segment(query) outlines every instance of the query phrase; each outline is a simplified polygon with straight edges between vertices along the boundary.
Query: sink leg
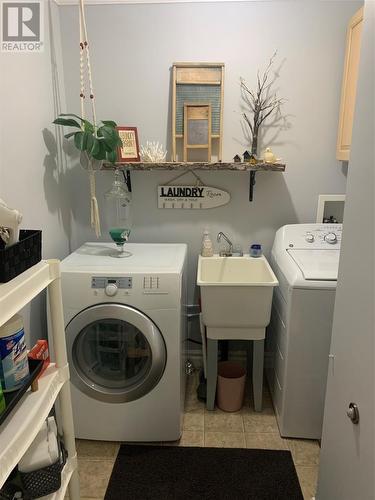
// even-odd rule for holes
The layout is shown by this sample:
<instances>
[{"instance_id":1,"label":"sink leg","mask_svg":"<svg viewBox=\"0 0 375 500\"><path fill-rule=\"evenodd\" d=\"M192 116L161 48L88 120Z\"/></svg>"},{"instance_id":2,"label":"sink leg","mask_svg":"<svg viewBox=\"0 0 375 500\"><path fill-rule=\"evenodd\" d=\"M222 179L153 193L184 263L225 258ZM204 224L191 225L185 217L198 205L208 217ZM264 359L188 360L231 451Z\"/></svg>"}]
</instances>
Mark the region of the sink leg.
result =
<instances>
[{"instance_id":1,"label":"sink leg","mask_svg":"<svg viewBox=\"0 0 375 500\"><path fill-rule=\"evenodd\" d=\"M263 382L264 351L264 340L253 340L253 387L254 407L255 411L260 412L262 411L262 404Z\"/></svg>"},{"instance_id":2,"label":"sink leg","mask_svg":"<svg viewBox=\"0 0 375 500\"><path fill-rule=\"evenodd\" d=\"M208 410L214 410L215 404L217 378L218 344L218 340L207 339L207 389L206 406Z\"/></svg>"}]
</instances>

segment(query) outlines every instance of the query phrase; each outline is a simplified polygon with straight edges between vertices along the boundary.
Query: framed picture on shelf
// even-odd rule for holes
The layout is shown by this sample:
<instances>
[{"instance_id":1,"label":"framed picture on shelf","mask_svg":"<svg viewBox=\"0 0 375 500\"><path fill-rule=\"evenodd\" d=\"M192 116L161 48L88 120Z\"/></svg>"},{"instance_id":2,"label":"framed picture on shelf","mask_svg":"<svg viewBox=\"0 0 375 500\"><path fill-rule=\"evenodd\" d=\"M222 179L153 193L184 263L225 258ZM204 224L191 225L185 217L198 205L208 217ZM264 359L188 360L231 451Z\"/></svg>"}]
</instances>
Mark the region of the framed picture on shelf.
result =
<instances>
[{"instance_id":1,"label":"framed picture on shelf","mask_svg":"<svg viewBox=\"0 0 375 500\"><path fill-rule=\"evenodd\" d=\"M136 127L125 127L119 126L117 128L120 138L122 142L122 147L118 148L118 162L139 162L140 158L138 136Z\"/></svg>"}]
</instances>

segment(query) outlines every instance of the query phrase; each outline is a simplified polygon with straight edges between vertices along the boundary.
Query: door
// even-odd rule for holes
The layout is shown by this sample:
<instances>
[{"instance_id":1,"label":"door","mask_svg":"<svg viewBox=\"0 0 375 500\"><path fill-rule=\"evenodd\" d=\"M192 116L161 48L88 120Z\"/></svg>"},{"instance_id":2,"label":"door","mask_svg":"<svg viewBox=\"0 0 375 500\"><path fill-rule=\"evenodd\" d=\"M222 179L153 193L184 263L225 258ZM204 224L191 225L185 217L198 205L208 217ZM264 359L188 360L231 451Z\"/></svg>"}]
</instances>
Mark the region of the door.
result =
<instances>
[{"instance_id":1,"label":"door","mask_svg":"<svg viewBox=\"0 0 375 500\"><path fill-rule=\"evenodd\" d=\"M75 386L92 398L111 403L118 403L129 402L143 397L156 386L164 372L166 361L166 347L161 333L155 324L145 314L134 308L122 304L106 303L90 307L80 312L71 320L66 329L67 348L72 382Z\"/></svg>"},{"instance_id":2,"label":"door","mask_svg":"<svg viewBox=\"0 0 375 500\"><path fill-rule=\"evenodd\" d=\"M317 496L317 500L375 500L374 472L375 468L374 452L375 446L374 395L375 391L374 364L374 231L374 166L375 162L374 145L375 130L374 123L374 46L375 2L365 1L365 7L361 56L351 158L349 169L340 263L335 306L323 428L322 445ZM350 403L357 404L359 411L359 422L346 416Z\"/></svg>"}]
</instances>

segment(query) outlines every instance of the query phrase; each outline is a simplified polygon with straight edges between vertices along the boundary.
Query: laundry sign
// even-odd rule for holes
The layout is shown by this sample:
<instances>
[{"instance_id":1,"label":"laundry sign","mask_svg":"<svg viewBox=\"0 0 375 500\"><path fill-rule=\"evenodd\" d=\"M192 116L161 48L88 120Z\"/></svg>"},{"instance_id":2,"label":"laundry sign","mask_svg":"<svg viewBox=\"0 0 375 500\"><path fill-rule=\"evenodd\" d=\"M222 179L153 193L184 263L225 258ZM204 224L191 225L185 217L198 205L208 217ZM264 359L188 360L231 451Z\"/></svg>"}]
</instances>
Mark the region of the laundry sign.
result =
<instances>
[{"instance_id":1,"label":"laundry sign","mask_svg":"<svg viewBox=\"0 0 375 500\"><path fill-rule=\"evenodd\" d=\"M158 208L173 209L205 209L218 207L227 204L230 200L230 194L227 192L213 187L202 185L163 185L158 187Z\"/></svg>"}]
</instances>

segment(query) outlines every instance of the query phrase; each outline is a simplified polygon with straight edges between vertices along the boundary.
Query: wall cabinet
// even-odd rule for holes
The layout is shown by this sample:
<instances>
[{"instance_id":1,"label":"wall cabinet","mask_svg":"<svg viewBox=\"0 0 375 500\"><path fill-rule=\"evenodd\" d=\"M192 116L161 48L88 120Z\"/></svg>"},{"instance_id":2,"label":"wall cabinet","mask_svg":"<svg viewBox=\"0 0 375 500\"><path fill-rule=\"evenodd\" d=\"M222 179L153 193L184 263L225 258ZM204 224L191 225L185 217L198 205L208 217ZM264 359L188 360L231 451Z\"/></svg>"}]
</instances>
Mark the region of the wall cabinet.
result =
<instances>
[{"instance_id":1,"label":"wall cabinet","mask_svg":"<svg viewBox=\"0 0 375 500\"><path fill-rule=\"evenodd\" d=\"M355 104L358 73L360 54L361 38L363 19L363 6L354 15L351 19L348 26L347 33L346 48L343 77L340 109L338 135L336 156L338 160L349 161Z\"/></svg>"}]
</instances>

